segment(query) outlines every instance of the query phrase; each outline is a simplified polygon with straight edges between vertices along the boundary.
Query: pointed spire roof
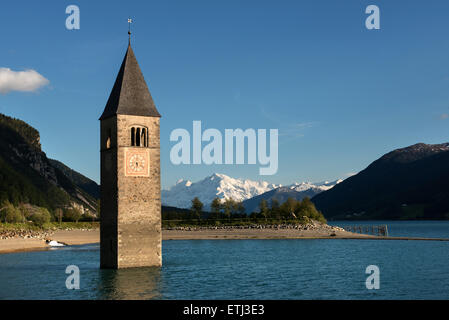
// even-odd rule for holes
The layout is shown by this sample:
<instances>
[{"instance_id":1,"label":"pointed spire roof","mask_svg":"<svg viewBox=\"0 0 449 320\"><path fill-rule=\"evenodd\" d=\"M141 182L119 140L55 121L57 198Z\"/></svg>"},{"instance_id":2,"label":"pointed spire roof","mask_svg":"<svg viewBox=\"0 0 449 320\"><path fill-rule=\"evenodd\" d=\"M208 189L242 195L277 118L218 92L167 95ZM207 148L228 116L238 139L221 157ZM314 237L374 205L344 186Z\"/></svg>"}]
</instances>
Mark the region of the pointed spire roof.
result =
<instances>
[{"instance_id":1,"label":"pointed spire roof","mask_svg":"<svg viewBox=\"0 0 449 320\"><path fill-rule=\"evenodd\" d=\"M102 120L114 116L118 114L154 117L162 117L157 110L133 51L130 44L129 44L119 72L103 113L99 119Z\"/></svg>"}]
</instances>

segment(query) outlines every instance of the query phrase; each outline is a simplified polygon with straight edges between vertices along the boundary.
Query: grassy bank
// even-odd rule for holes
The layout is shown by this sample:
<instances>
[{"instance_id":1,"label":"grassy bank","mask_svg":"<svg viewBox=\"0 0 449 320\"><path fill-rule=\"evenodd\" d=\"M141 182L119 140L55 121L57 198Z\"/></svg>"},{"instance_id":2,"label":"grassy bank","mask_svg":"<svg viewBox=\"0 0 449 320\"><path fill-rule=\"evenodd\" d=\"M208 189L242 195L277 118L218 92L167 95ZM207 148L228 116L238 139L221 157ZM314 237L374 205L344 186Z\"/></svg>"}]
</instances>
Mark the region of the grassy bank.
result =
<instances>
[{"instance_id":1,"label":"grassy bank","mask_svg":"<svg viewBox=\"0 0 449 320\"><path fill-rule=\"evenodd\" d=\"M0 233L8 231L16 231L20 230L33 231L49 231L60 230L83 229L99 229L99 222L60 222L62 223L54 222L50 222L38 227L35 223L0 223Z\"/></svg>"}]
</instances>

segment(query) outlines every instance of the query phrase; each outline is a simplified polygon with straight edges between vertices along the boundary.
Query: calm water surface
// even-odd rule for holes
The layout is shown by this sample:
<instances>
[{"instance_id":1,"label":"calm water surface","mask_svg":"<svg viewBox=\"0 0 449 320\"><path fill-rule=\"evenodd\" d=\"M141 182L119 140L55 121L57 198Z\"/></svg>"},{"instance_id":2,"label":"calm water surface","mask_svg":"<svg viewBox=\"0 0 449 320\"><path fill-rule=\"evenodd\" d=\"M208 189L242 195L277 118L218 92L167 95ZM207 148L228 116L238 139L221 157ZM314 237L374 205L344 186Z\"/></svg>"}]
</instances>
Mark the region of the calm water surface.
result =
<instances>
[{"instance_id":1,"label":"calm water surface","mask_svg":"<svg viewBox=\"0 0 449 320\"><path fill-rule=\"evenodd\" d=\"M342 240L192 240L163 242L163 267L120 270L99 270L99 245L92 245L65 247L47 251L18 253L0 255L0 299L449 299L449 242L427 241ZM449 222L383 222L375 221L374 225L387 224L391 236L411 236L449 238ZM68 290L65 285L66 277L65 268L72 264L80 267L81 279L81 290ZM380 267L380 290L367 290L365 286L365 267L373 264ZM357 224L366 225L370 223L333 222L334 225Z\"/></svg>"}]
</instances>

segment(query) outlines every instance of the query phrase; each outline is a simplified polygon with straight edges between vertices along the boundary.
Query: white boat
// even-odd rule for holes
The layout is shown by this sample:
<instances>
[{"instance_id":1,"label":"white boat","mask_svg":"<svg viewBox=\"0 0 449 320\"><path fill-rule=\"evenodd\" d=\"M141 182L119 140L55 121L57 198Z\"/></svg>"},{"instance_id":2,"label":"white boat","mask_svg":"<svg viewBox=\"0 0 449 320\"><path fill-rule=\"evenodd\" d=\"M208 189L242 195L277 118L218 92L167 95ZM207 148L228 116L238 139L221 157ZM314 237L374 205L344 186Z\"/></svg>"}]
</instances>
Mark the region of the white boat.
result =
<instances>
[{"instance_id":1,"label":"white boat","mask_svg":"<svg viewBox=\"0 0 449 320\"><path fill-rule=\"evenodd\" d=\"M65 245L54 240L53 240L49 242L48 245L54 247L60 247Z\"/></svg>"}]
</instances>

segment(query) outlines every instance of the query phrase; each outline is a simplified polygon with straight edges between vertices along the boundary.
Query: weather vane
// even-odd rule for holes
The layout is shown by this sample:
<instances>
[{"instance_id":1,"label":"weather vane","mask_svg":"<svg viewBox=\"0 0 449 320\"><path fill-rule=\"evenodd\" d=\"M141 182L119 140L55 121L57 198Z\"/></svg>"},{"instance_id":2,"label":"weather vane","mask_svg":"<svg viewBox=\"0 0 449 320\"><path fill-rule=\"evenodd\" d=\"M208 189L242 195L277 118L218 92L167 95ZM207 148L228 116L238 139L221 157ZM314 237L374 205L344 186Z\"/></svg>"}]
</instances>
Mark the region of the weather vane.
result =
<instances>
[{"instance_id":1,"label":"weather vane","mask_svg":"<svg viewBox=\"0 0 449 320\"><path fill-rule=\"evenodd\" d=\"M131 32L130 28L132 21L132 19L130 18L128 18L128 28L129 42L130 44Z\"/></svg>"}]
</instances>

